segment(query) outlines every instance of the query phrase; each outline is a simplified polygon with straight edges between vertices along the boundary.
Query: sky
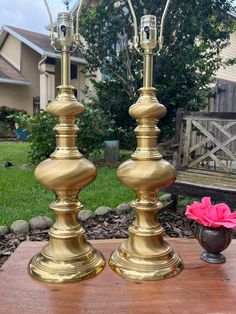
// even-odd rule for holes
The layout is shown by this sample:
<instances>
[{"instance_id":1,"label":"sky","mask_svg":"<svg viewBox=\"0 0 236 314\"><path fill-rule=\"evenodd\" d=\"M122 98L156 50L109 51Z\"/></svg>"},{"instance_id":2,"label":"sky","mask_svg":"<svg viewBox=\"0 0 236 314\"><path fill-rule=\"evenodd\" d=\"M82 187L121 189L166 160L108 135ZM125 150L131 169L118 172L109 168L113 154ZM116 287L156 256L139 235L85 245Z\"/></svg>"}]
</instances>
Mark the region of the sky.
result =
<instances>
[{"instance_id":1,"label":"sky","mask_svg":"<svg viewBox=\"0 0 236 314\"><path fill-rule=\"evenodd\" d=\"M48 34L48 32L44 27L49 24L49 20L48 16L43 0L0 0L0 30L3 25L8 25L30 30L33 31ZM48 0L49 5L54 18L56 19L57 13L66 10L62 0ZM72 8L76 0L71 1L71 6Z\"/></svg>"},{"instance_id":2,"label":"sky","mask_svg":"<svg viewBox=\"0 0 236 314\"><path fill-rule=\"evenodd\" d=\"M0 30L3 24L9 25L37 32L48 34L48 32L44 27L49 24L49 20L45 6L43 0L0 0ZM55 20L58 12L65 11L65 5L63 4L63 0L48 0L49 5ZM76 3L76 0L72 0L71 7Z\"/></svg>"}]
</instances>

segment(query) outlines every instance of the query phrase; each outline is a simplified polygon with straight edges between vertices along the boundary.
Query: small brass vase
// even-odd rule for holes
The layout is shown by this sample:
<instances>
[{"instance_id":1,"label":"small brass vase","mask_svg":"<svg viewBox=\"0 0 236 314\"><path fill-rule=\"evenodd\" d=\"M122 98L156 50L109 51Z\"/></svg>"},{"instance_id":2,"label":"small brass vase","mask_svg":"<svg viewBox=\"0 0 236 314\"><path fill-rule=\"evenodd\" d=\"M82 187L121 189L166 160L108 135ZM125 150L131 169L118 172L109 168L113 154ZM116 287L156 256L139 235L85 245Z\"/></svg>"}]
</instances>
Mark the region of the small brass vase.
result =
<instances>
[{"instance_id":1,"label":"small brass vase","mask_svg":"<svg viewBox=\"0 0 236 314\"><path fill-rule=\"evenodd\" d=\"M196 237L199 243L206 251L205 251L200 255L201 259L208 263L219 264L224 263L226 260L225 256L221 253L223 251L228 247L231 242L232 238L232 230L228 228L223 227L215 228L210 227L206 227L202 225L198 225L198 227L196 233Z\"/></svg>"}]
</instances>

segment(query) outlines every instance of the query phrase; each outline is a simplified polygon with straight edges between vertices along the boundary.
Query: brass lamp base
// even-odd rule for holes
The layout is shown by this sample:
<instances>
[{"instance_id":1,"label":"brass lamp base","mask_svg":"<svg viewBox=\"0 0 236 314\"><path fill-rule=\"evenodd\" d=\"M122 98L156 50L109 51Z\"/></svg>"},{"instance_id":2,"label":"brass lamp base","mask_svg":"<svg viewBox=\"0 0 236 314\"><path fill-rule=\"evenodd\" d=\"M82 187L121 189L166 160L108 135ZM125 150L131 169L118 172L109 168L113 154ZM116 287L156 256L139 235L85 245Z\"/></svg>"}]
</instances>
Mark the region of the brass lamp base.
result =
<instances>
[{"instance_id":1,"label":"brass lamp base","mask_svg":"<svg viewBox=\"0 0 236 314\"><path fill-rule=\"evenodd\" d=\"M149 238L145 239L147 240L139 238L136 234L135 239L133 243L131 234L129 239L122 243L120 247L114 251L111 257L109 262L111 269L120 275L126 278L137 280L160 280L172 277L178 274L183 268L183 264L181 259L177 253L170 247L166 241L162 241L162 246L156 244L155 247L153 245L154 252L151 253L152 249L151 246L159 239ZM145 251L150 250L149 254ZM138 247L135 245L139 243Z\"/></svg>"},{"instance_id":2,"label":"brass lamp base","mask_svg":"<svg viewBox=\"0 0 236 314\"><path fill-rule=\"evenodd\" d=\"M70 283L81 280L89 278L94 276L102 271L105 265L105 260L101 253L92 247L88 242L84 241L83 246L83 250L81 250L81 243L76 247L71 247L71 238L70 241L70 248L71 252L64 253L63 259L61 256L63 249L62 247L53 248L51 241L43 248L41 252L34 256L31 260L28 266L28 270L31 276L36 279L44 282L51 283Z\"/></svg>"},{"instance_id":3,"label":"brass lamp base","mask_svg":"<svg viewBox=\"0 0 236 314\"><path fill-rule=\"evenodd\" d=\"M175 170L172 165L163 159L157 148L157 137L159 130L156 126L156 122L165 114L166 110L164 106L159 103L155 96L155 88L142 88L140 91L140 96L136 103L130 107L129 114L137 120L138 125L135 131L137 138L137 148L129 160L120 165L117 171L118 179L126 186L136 192L137 199L130 204L136 215L136 219L129 228L129 237L112 255L109 262L111 268L116 272L124 277L137 280L158 280L168 278L177 275L183 268L182 260L163 238L163 229L157 221L157 214L163 210L163 204L158 201L158 192L163 188L173 183L175 179Z\"/></svg>"},{"instance_id":4,"label":"brass lamp base","mask_svg":"<svg viewBox=\"0 0 236 314\"><path fill-rule=\"evenodd\" d=\"M113 271L124 277L137 280L159 280L172 277L178 274L183 268L183 263L180 257L169 245L163 238L163 229L155 219L157 211L162 210L162 204L159 202L151 202L149 198L145 205L141 204L139 200L134 201L130 204L137 214L136 220L133 223L129 228L129 238L122 243L119 248L112 253L109 263Z\"/></svg>"},{"instance_id":5,"label":"brass lamp base","mask_svg":"<svg viewBox=\"0 0 236 314\"><path fill-rule=\"evenodd\" d=\"M75 123L75 118L81 114L84 110L83 105L79 103L73 94L73 87L64 85L59 87L59 93L55 101L50 104L47 109L52 114L58 118L58 122L55 128L57 135L57 146L54 152L50 157L38 165L35 170L35 175L39 182L55 192L56 200L49 206L56 214L55 223L49 231L49 243L35 256L31 260L28 267L29 274L36 279L49 283L67 283L77 281L91 277L101 272L105 265L105 260L101 253L94 249L90 243L85 240L84 231L78 220L78 213L84 207L78 199L78 195L82 188L91 183L96 178L96 168L91 162L84 158L77 148L77 135L78 128Z\"/></svg>"}]
</instances>

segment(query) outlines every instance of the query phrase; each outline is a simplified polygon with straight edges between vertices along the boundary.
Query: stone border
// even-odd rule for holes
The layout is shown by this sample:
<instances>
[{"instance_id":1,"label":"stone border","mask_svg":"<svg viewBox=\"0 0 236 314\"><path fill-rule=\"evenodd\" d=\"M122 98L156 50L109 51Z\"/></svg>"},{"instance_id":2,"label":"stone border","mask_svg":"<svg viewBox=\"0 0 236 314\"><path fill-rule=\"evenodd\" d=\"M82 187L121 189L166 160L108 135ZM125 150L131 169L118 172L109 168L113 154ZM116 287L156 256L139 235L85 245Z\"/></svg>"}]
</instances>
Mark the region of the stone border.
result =
<instances>
[{"instance_id":1,"label":"stone border","mask_svg":"<svg viewBox=\"0 0 236 314\"><path fill-rule=\"evenodd\" d=\"M3 236L9 233L18 234L23 234L21 235L27 234L31 231L35 231L46 230L50 229L55 222L47 216L38 216L33 218L29 222L24 220L18 220L12 223L10 227L4 226L0 226L0 236ZM88 220L88 219L107 215L108 213L112 213L120 215L128 213L132 211L130 204L123 203L119 205L114 209L106 206L101 206L97 208L93 213L93 211L84 209L79 212L78 217L79 221L83 222ZM171 200L171 194L164 194L158 199L163 202L167 202Z\"/></svg>"}]
</instances>

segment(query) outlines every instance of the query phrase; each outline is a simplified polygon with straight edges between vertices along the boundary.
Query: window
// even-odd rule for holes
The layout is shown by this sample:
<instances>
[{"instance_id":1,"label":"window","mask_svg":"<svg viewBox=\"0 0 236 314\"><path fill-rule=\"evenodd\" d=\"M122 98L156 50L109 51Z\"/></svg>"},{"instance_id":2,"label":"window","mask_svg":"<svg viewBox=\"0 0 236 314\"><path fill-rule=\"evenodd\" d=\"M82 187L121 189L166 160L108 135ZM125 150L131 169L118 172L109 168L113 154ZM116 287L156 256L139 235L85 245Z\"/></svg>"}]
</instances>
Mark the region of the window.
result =
<instances>
[{"instance_id":1,"label":"window","mask_svg":"<svg viewBox=\"0 0 236 314\"><path fill-rule=\"evenodd\" d=\"M56 64L56 60L54 58L48 57L47 56L46 63L47 64L55 65Z\"/></svg>"},{"instance_id":2,"label":"window","mask_svg":"<svg viewBox=\"0 0 236 314\"><path fill-rule=\"evenodd\" d=\"M72 81L73 79L77 79L77 65L75 64L71 64L71 77Z\"/></svg>"}]
</instances>

